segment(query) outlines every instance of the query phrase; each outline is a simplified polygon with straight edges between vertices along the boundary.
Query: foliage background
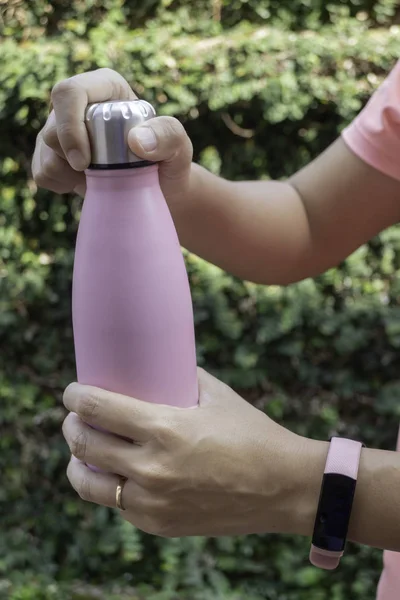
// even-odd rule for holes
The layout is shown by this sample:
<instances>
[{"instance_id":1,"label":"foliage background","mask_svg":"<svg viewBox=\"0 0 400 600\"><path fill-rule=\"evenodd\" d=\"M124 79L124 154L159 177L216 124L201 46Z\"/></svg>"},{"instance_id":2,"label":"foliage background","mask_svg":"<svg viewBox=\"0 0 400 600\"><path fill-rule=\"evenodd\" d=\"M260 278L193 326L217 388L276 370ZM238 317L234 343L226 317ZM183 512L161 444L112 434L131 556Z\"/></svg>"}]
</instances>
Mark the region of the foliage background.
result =
<instances>
[{"instance_id":1,"label":"foliage background","mask_svg":"<svg viewBox=\"0 0 400 600\"><path fill-rule=\"evenodd\" d=\"M285 177L323 150L360 109L400 54L400 31L396 0L195 0L144 0L140 2L116 0L0 0L0 400L0 598L15 600L85 599L246 600L373 600L382 554L372 549L351 547L339 571L330 576L307 565L308 540L278 536L251 536L241 538L162 540L134 531L109 510L82 503L71 490L64 476L68 455L60 433L62 388L75 377L70 312L70 290L74 243L81 201L38 190L30 177L30 161L36 136L46 117L50 89L57 80L101 65L117 69L130 81L137 92L157 106L160 113L179 116L193 139L197 160L215 172L234 179ZM302 434L324 439L335 431L363 438L369 446L393 448L400 411L400 271L400 233L395 227L356 252L340 268L288 288L260 287L242 282L193 256L187 256L195 307L199 363L228 382L259 407Z\"/></svg>"}]
</instances>

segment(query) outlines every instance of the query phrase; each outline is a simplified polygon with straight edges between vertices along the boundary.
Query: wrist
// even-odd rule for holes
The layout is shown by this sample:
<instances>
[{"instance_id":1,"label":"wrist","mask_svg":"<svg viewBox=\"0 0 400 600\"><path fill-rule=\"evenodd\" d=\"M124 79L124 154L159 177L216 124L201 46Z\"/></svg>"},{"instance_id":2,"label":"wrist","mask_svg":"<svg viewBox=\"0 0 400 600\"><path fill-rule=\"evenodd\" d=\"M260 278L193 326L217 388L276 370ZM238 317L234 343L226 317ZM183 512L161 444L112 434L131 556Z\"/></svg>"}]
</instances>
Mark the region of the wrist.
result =
<instances>
[{"instance_id":1,"label":"wrist","mask_svg":"<svg viewBox=\"0 0 400 600\"><path fill-rule=\"evenodd\" d=\"M295 435L292 447L288 449L288 456L287 477L292 483L291 492L287 504L287 517L290 533L308 536L312 535L319 499L324 470L329 447L329 443L310 439Z\"/></svg>"},{"instance_id":2,"label":"wrist","mask_svg":"<svg viewBox=\"0 0 400 600\"><path fill-rule=\"evenodd\" d=\"M303 535L307 536L312 535L323 475L329 444L305 438L295 434L275 423L276 430L271 430L271 420L267 425L267 431L263 434L264 443L257 444L258 452L252 459L252 465L256 464L257 514L258 521L255 531L260 534L264 532Z\"/></svg>"}]
</instances>

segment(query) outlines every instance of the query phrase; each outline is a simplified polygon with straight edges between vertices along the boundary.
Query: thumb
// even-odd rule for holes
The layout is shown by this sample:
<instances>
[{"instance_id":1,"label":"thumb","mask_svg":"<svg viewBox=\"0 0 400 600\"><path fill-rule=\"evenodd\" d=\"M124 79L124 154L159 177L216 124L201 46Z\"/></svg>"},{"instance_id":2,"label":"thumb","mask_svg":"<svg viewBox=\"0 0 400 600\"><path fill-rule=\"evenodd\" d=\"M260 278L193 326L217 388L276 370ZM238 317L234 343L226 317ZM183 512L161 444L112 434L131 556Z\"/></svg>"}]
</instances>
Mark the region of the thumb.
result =
<instances>
[{"instance_id":1,"label":"thumb","mask_svg":"<svg viewBox=\"0 0 400 600\"><path fill-rule=\"evenodd\" d=\"M182 124L176 119L172 117L155 117L142 125L132 128L128 135L128 143L131 151L141 158L152 161L164 163L161 168L168 171L168 176L171 177L179 176L191 163L193 154L192 144Z\"/></svg>"}]
</instances>

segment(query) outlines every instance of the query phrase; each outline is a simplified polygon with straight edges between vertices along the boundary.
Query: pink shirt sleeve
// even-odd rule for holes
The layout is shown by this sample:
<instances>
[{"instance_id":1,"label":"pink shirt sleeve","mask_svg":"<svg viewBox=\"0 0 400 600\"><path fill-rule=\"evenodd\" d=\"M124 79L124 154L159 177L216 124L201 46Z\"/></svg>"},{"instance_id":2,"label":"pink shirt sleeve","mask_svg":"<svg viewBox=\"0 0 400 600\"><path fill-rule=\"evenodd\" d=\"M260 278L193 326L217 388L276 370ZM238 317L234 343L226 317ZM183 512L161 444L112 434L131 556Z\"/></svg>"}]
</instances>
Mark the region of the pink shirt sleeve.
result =
<instances>
[{"instance_id":1,"label":"pink shirt sleeve","mask_svg":"<svg viewBox=\"0 0 400 600\"><path fill-rule=\"evenodd\" d=\"M365 107L350 125L341 133L345 142L352 151L364 161L373 167L391 177L400 180L400 59L387 78L373 95Z\"/></svg>"}]
</instances>

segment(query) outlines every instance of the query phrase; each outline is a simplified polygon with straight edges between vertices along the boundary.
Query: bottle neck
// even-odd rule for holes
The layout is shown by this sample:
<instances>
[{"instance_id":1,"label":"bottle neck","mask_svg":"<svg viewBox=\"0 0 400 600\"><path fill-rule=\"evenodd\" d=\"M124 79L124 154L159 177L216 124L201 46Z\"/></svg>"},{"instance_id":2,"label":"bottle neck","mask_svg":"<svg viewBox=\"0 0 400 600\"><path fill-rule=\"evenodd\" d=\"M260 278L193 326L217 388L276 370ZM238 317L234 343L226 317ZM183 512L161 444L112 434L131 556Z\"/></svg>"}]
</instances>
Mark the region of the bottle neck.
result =
<instances>
[{"instance_id":1,"label":"bottle neck","mask_svg":"<svg viewBox=\"0 0 400 600\"><path fill-rule=\"evenodd\" d=\"M117 189L131 189L136 186L147 187L158 183L158 164L154 164L150 166L147 166L123 169L90 169L85 170L87 190L96 191L115 191Z\"/></svg>"}]
</instances>

